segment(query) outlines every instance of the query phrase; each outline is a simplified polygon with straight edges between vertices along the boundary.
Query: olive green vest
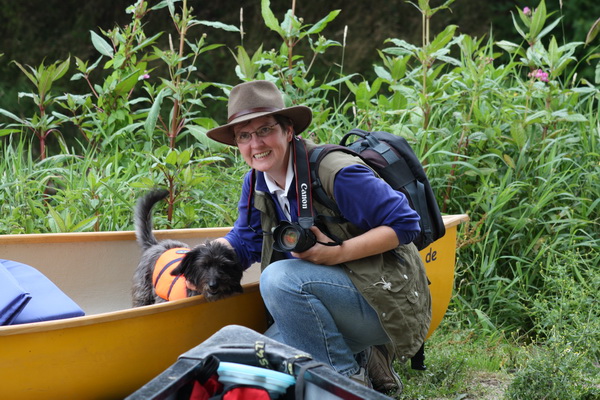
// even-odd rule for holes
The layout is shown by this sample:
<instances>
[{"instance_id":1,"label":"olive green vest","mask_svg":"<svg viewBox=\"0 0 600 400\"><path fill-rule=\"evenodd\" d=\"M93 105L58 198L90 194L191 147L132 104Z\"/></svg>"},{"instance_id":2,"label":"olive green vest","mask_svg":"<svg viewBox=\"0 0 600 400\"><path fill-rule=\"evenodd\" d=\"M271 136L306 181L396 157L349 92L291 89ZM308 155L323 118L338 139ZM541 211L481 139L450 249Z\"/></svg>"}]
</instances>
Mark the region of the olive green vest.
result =
<instances>
[{"instance_id":1,"label":"olive green vest","mask_svg":"<svg viewBox=\"0 0 600 400\"><path fill-rule=\"evenodd\" d=\"M411 357L418 351L425 339L431 319L431 299L424 265L416 247L412 244L398 246L395 250L342 264L349 277L371 306L377 311L383 327L393 343L395 353L401 362ZM339 170L349 165L364 164L360 159L345 153L333 151L320 162L319 175L326 193L334 200L334 179ZM261 224L264 232L270 232L278 223L275 205L269 193L255 191L254 205L261 213ZM330 233L344 240L357 236L364 232L349 222L335 223L330 222L325 224ZM273 237L268 235L263 238L262 259L262 270L271 263L281 258L281 254L273 250ZM313 206L316 214L334 216L333 211L314 201ZM316 145L312 142L305 140L308 151Z\"/></svg>"}]
</instances>

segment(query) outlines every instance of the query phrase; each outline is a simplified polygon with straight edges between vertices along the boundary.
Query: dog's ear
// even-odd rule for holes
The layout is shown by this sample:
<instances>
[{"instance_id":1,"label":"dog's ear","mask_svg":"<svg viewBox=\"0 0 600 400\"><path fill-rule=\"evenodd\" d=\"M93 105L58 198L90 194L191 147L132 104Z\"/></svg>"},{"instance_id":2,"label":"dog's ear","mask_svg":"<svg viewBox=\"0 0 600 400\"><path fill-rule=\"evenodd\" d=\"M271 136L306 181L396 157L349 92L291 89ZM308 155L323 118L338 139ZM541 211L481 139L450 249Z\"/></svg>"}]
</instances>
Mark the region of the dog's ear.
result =
<instances>
[{"instance_id":1,"label":"dog's ear","mask_svg":"<svg viewBox=\"0 0 600 400\"><path fill-rule=\"evenodd\" d=\"M182 275L186 275L186 274L190 269L194 262L194 256L193 254L188 252L183 257L179 265L171 271L171 275L173 276Z\"/></svg>"}]
</instances>

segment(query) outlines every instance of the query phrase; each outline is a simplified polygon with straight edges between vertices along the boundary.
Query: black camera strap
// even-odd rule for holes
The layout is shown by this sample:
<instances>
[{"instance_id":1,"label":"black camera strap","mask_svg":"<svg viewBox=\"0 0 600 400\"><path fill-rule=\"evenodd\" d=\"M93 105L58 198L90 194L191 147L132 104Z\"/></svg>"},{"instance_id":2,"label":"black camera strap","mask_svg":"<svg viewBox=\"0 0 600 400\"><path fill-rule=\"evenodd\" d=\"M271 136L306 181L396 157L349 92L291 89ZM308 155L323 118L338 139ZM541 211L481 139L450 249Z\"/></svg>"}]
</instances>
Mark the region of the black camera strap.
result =
<instances>
[{"instance_id":1,"label":"black camera strap","mask_svg":"<svg viewBox=\"0 0 600 400\"><path fill-rule=\"evenodd\" d=\"M294 159L294 168L297 190L298 216L298 224L305 229L310 229L315 223L312 204L313 200L312 193L312 186L310 178L310 164L309 155L306 149L305 142L295 135L294 142L292 147ZM343 241L328 231L325 226L318 226L333 242L326 242L316 241L321 244L328 246L335 246L340 245Z\"/></svg>"},{"instance_id":2,"label":"black camera strap","mask_svg":"<svg viewBox=\"0 0 600 400\"><path fill-rule=\"evenodd\" d=\"M294 135L292 146L293 165L296 181L296 188L298 208L298 225L307 230L309 230L315 223L315 218L313 213L312 196L312 187L310 177L310 165L309 156L304 141ZM256 172L253 168L251 175L250 191L248 199L247 226L254 232L258 233L250 224L250 211L252 204L252 200L256 178ZM334 241L329 243L316 241L322 245L333 246L341 245L343 241L335 236L326 231L325 234ZM270 232L264 232L263 235L270 235ZM326 229L323 225L320 230Z\"/></svg>"},{"instance_id":3,"label":"black camera strap","mask_svg":"<svg viewBox=\"0 0 600 400\"><path fill-rule=\"evenodd\" d=\"M294 136L292 146L293 166L296 179L296 188L298 208L298 222L301 227L305 229L310 229L314 224L314 220L312 204L312 188L310 180L309 163L309 157L304 142L296 136ZM248 202L247 222L248 228L257 233L250 223L250 212L256 179L256 171L252 168L251 173L250 193L249 191Z\"/></svg>"},{"instance_id":4,"label":"black camera strap","mask_svg":"<svg viewBox=\"0 0 600 400\"><path fill-rule=\"evenodd\" d=\"M308 153L306 149L305 144L299 137L294 136L292 149L294 158L293 161L294 169L296 180L296 185L298 209L298 222L301 227L305 229L308 229L314 225L314 218L312 206L312 189L310 179L309 162Z\"/></svg>"}]
</instances>

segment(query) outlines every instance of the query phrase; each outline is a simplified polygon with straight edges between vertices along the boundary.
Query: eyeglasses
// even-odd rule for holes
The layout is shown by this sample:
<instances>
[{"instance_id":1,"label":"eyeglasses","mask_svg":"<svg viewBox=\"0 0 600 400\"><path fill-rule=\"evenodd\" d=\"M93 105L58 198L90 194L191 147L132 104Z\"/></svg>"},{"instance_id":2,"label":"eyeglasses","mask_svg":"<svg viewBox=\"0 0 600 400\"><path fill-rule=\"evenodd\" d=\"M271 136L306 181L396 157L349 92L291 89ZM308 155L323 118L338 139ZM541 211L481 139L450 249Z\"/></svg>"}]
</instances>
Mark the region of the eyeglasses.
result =
<instances>
[{"instance_id":1,"label":"eyeglasses","mask_svg":"<svg viewBox=\"0 0 600 400\"><path fill-rule=\"evenodd\" d=\"M241 132L235 135L234 134L234 139L237 144L246 144L250 142L254 133L257 137L262 138L269 136L273 131L275 126L279 124L276 121L274 124L266 126L261 127L254 131L250 132Z\"/></svg>"}]
</instances>

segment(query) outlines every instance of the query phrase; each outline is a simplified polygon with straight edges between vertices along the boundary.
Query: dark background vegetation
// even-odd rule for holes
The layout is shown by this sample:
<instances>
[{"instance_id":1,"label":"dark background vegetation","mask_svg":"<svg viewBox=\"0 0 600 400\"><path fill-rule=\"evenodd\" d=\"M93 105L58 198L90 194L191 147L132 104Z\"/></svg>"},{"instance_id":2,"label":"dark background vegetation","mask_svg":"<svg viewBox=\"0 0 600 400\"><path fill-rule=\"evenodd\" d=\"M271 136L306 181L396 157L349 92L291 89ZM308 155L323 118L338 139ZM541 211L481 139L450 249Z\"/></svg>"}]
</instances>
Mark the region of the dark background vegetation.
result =
<instances>
[{"instance_id":1,"label":"dark background vegetation","mask_svg":"<svg viewBox=\"0 0 600 400\"><path fill-rule=\"evenodd\" d=\"M0 54L5 53L0 59L0 108L10 109L18 113L17 109L31 105L17 105L19 92L31 89L25 77L11 61L36 66L45 61L47 65L73 55L86 60L96 60L98 55L91 43L89 31L107 30L117 25L123 26L132 20L125 10L135 0L29 0L17 2L13 0L0 0ZM368 77L372 73L372 64L378 61L377 49L385 48L384 41L388 38L399 38L420 46L421 38L421 16L414 6L403 0L373 0L369 1L345 0L299 0L296 5L296 14L309 23L315 23L331 11L341 9L340 15L322 32L327 38L342 43L344 27L349 26L343 65L345 73L358 72ZM527 6L534 7L535 1L493 0L458 0L447 10L437 13L432 22L432 34L436 33L449 24L457 24L460 32L479 37L488 37L491 32L498 39L520 42L512 26L511 11ZM230 0L210 1L188 0L197 19L223 22L240 27L240 9L243 9L245 34L243 45L250 54L261 44L267 49L280 43L280 39L264 25L260 12L260 0ZM559 42L582 41L594 20L600 17L600 2L596 0L562 0L562 9L560 0L547 0L547 9L565 16L556 33L563 36ZM234 60L229 51L224 49L210 54L210 64L198 66L203 80L234 84L239 81L234 72ZM207 28L193 29L192 34L208 33L210 43L224 43L231 49L242 43L241 38L235 33ZM150 13L146 21L146 32L153 33L163 31L172 32L172 21L163 13ZM338 48L330 51L315 67L328 70L342 60L342 49ZM279 19L292 6L292 1L272 0L271 7ZM73 87L82 82L72 83L66 77L59 82L57 89L62 85ZM432 5L442 4L443 0L433 0Z\"/></svg>"}]
</instances>

